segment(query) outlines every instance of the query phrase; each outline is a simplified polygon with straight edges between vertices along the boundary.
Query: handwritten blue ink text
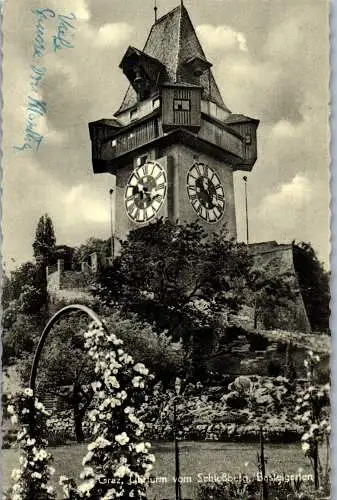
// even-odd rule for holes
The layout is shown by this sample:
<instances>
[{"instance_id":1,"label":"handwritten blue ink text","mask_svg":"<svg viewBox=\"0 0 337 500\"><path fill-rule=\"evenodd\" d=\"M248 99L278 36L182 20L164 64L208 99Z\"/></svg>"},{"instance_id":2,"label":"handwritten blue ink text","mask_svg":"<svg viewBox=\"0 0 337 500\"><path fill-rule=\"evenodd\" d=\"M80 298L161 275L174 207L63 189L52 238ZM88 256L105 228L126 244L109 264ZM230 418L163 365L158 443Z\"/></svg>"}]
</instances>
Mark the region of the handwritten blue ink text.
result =
<instances>
[{"instance_id":1,"label":"handwritten blue ink text","mask_svg":"<svg viewBox=\"0 0 337 500\"><path fill-rule=\"evenodd\" d=\"M54 18L56 14L53 10L49 9L38 9L31 11L36 15L37 19L36 18L35 35L33 49L33 57L36 59L40 58L44 55L45 49L45 34L46 28L44 24L44 21L50 18Z\"/></svg>"},{"instance_id":2,"label":"handwritten blue ink text","mask_svg":"<svg viewBox=\"0 0 337 500\"><path fill-rule=\"evenodd\" d=\"M44 137L35 130L38 126L39 122L39 117L45 116L47 112L47 104L45 101L39 100L28 96L27 113L27 120L25 129L24 142L23 146L13 146L14 149L20 151L30 149L30 150L34 149L36 151L38 150Z\"/></svg>"},{"instance_id":3,"label":"handwritten blue ink text","mask_svg":"<svg viewBox=\"0 0 337 500\"><path fill-rule=\"evenodd\" d=\"M26 120L23 145L12 146L15 151L34 150L36 153L45 137L38 132L39 120L47 114L47 102L38 98L41 95L43 82L48 70L46 66L42 66L39 61L45 56L48 48L47 39L47 21L54 18L58 22L56 34L51 37L51 46L55 52L62 48L73 48L72 40L74 36L75 25L71 22L77 19L75 14L71 12L68 16L59 14L48 8L44 9L40 8L31 10L35 17L35 28L32 57L35 63L31 65L30 84L31 92L38 97L28 96L26 108L27 115Z\"/></svg>"},{"instance_id":4,"label":"handwritten blue ink text","mask_svg":"<svg viewBox=\"0 0 337 500\"><path fill-rule=\"evenodd\" d=\"M57 34L53 38L53 48L55 52L63 48L73 48L73 45L69 38L73 38L74 34L73 32L75 29L74 25L70 21L77 19L75 15L76 14L72 13L68 16L60 15L58 17L59 21L59 25L57 30Z\"/></svg>"}]
</instances>

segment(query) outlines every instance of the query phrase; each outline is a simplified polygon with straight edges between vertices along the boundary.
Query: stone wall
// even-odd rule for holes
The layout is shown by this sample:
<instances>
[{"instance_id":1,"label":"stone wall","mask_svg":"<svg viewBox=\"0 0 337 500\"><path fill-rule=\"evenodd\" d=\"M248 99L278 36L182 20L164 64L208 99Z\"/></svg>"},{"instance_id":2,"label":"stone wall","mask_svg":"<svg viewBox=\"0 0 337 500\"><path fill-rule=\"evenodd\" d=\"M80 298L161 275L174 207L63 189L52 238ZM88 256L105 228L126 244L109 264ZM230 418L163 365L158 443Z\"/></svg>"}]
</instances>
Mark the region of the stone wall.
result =
<instances>
[{"instance_id":1,"label":"stone wall","mask_svg":"<svg viewBox=\"0 0 337 500\"><path fill-rule=\"evenodd\" d=\"M279 244L275 241L257 243L249 245L250 252L254 259L255 266L258 268L263 268L277 274L289 274L293 290L296 296L295 304L283 309L277 308L274 319L275 323L274 327L290 330L305 332L310 333L311 327L300 290L299 285L294 266L293 257L293 248L292 244Z\"/></svg>"},{"instance_id":2,"label":"stone wall","mask_svg":"<svg viewBox=\"0 0 337 500\"><path fill-rule=\"evenodd\" d=\"M63 261L59 259L56 270L48 268L47 271L47 289L50 300L53 302L58 299L67 301L68 302L75 302L80 299L86 299L90 300L91 297L89 293L90 281L92 274L90 271L90 266L88 265L80 271L65 271L64 268Z\"/></svg>"},{"instance_id":3,"label":"stone wall","mask_svg":"<svg viewBox=\"0 0 337 500\"><path fill-rule=\"evenodd\" d=\"M326 335L299 334L294 332L270 331L257 331L234 327L219 351L208 359L206 363L207 369L212 372L231 375L285 376L289 371L291 365L294 377L301 379L306 377L304 362L310 349L319 355L321 359L319 369L323 377L328 377L330 360L331 338Z\"/></svg>"}]
</instances>

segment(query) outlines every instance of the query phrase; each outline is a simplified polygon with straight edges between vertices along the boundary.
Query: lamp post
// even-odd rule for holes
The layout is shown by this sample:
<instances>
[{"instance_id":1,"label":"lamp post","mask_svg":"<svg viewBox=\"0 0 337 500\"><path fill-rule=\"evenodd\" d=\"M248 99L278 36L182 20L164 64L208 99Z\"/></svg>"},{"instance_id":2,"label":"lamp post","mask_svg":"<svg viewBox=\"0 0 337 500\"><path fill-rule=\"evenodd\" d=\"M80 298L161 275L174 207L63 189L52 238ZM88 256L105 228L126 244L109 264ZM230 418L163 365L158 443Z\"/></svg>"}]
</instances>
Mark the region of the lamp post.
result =
<instances>
[{"instance_id":1,"label":"lamp post","mask_svg":"<svg viewBox=\"0 0 337 500\"><path fill-rule=\"evenodd\" d=\"M173 402L173 426L174 436L175 458L175 500L182 500L181 488L180 477L180 457L178 437L177 409L177 400L180 394L181 390L181 380L178 378L176 378L175 385L175 394Z\"/></svg>"},{"instance_id":2,"label":"lamp post","mask_svg":"<svg viewBox=\"0 0 337 500\"><path fill-rule=\"evenodd\" d=\"M243 180L245 184L245 206L246 224L246 240L247 246L249 243L249 230L248 211L248 207L247 188L247 177L245 176L243 176Z\"/></svg>"},{"instance_id":3,"label":"lamp post","mask_svg":"<svg viewBox=\"0 0 337 500\"><path fill-rule=\"evenodd\" d=\"M112 189L109 190L110 200L110 229L111 249L111 255L112 261L114 258L115 251L114 244L114 237L113 218L113 194L114 190Z\"/></svg>"}]
</instances>

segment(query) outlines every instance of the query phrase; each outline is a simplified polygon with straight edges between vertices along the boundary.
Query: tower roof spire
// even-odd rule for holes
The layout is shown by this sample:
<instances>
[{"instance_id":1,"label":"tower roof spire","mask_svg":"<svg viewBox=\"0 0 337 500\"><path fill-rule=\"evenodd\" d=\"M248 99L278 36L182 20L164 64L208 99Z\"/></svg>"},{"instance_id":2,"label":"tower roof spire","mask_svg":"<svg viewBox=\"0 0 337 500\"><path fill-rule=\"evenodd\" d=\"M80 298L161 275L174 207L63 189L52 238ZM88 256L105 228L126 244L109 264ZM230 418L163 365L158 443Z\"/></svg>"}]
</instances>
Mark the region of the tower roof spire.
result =
<instances>
[{"instance_id":1,"label":"tower roof spire","mask_svg":"<svg viewBox=\"0 0 337 500\"><path fill-rule=\"evenodd\" d=\"M154 18L156 23L157 21L157 13L158 9L157 4L157 0L154 0Z\"/></svg>"},{"instance_id":2,"label":"tower roof spire","mask_svg":"<svg viewBox=\"0 0 337 500\"><path fill-rule=\"evenodd\" d=\"M188 75L189 67L193 68L195 64L201 65L205 69L200 77L200 84L203 88L203 94L206 98L211 100L220 107L228 111L211 70L211 65L207 60L183 1L181 0L178 6L166 14L157 19L157 10L155 10L155 21L151 28L150 32L143 51L144 54L156 60L165 67L166 83L189 83ZM125 96L121 106L116 115L128 109L137 103L137 96L135 91L131 85ZM157 8L157 0L154 1L155 9Z\"/></svg>"}]
</instances>

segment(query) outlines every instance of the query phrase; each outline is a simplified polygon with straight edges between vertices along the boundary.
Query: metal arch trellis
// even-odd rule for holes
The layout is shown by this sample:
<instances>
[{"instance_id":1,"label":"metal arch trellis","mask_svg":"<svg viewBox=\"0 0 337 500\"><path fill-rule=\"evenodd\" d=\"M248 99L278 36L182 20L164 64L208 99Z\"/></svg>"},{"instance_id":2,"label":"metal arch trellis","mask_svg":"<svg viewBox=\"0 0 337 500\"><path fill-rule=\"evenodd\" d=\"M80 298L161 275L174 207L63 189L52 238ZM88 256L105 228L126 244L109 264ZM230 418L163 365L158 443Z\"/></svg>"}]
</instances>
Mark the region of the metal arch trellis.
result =
<instances>
[{"instance_id":1,"label":"metal arch trellis","mask_svg":"<svg viewBox=\"0 0 337 500\"><path fill-rule=\"evenodd\" d=\"M30 380L29 385L35 395L35 387L37 371L40 358L43 347L48 336L51 330L54 325L62 316L75 311L81 311L85 313L95 322L104 329L108 336L109 334L109 330L99 317L93 310L88 307L84 305L78 304L72 304L62 308L49 320L42 333L37 347L35 353L30 376Z\"/></svg>"},{"instance_id":2,"label":"metal arch trellis","mask_svg":"<svg viewBox=\"0 0 337 500\"><path fill-rule=\"evenodd\" d=\"M35 353L30 376L29 386L32 390L35 397L35 387L37 371L41 353L47 338L53 326L62 316L75 311L81 311L85 313L96 323L103 328L108 336L110 333L106 325L92 309L86 306L79 304L72 304L62 308L49 320L42 333L37 347ZM181 500L180 472L179 457L179 451L176 430L176 403L174 400L174 421L175 461L175 470L177 481L176 479L175 494L176 500ZM32 429L32 435L34 434L34 430Z\"/></svg>"}]
</instances>

